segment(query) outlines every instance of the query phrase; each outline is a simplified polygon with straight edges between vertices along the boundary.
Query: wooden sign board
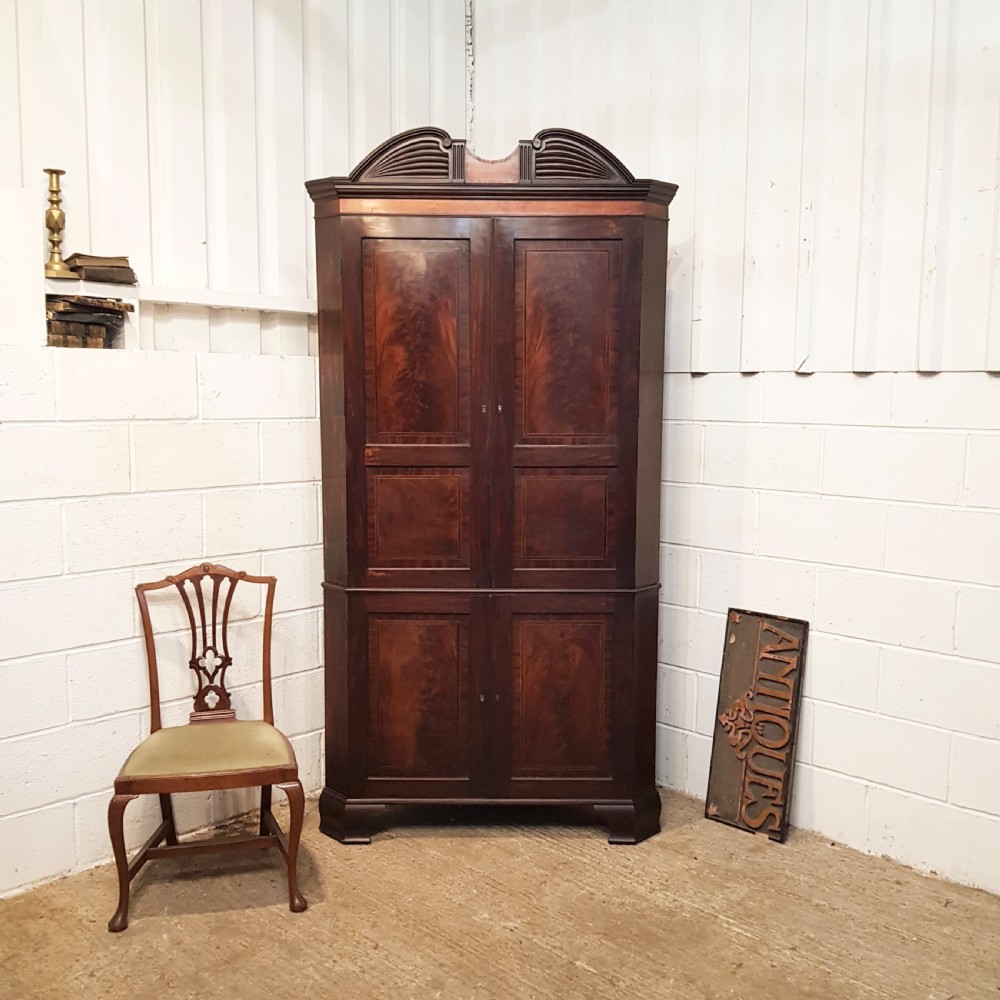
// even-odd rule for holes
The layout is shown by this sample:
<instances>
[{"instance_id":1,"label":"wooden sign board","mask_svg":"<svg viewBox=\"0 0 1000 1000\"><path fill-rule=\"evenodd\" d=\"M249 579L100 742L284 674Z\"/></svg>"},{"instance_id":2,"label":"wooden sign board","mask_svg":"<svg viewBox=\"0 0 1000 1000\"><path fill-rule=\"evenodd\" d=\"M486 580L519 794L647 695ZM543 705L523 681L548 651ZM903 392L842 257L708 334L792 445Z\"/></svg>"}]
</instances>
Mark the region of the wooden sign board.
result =
<instances>
[{"instance_id":1,"label":"wooden sign board","mask_svg":"<svg viewBox=\"0 0 1000 1000\"><path fill-rule=\"evenodd\" d=\"M732 609L728 612L706 806L706 817L754 832L766 833L772 840L783 842L787 831L799 705L809 623L804 621Z\"/></svg>"}]
</instances>

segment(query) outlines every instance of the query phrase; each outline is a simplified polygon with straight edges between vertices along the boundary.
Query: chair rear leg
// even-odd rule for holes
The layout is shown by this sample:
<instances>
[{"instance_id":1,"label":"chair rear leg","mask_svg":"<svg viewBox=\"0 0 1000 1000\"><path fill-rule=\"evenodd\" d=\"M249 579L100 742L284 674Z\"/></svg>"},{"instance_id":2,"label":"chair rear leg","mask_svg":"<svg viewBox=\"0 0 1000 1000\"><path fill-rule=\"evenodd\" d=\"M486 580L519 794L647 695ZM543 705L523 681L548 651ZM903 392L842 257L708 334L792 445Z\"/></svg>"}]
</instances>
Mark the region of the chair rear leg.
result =
<instances>
[{"instance_id":1,"label":"chair rear leg","mask_svg":"<svg viewBox=\"0 0 1000 1000\"><path fill-rule=\"evenodd\" d=\"M119 894L118 907L108 924L109 931L114 932L123 931L128 925L129 890L130 880L124 833L124 812L128 803L138 796L115 794L109 803L108 816L109 831L116 863L119 885Z\"/></svg>"},{"instance_id":2,"label":"chair rear leg","mask_svg":"<svg viewBox=\"0 0 1000 1000\"><path fill-rule=\"evenodd\" d=\"M304 794L300 780L295 780L277 785L287 794L290 810L290 825L288 837L287 861L289 900L289 907L292 912L303 912L307 907L307 903L299 891L297 880L297 854L303 824L304 806Z\"/></svg>"},{"instance_id":3,"label":"chair rear leg","mask_svg":"<svg viewBox=\"0 0 1000 1000\"><path fill-rule=\"evenodd\" d=\"M176 846L178 842L170 794L162 793L159 796L160 806L162 819L169 824L166 834L166 844L169 846Z\"/></svg>"},{"instance_id":4,"label":"chair rear leg","mask_svg":"<svg viewBox=\"0 0 1000 1000\"><path fill-rule=\"evenodd\" d=\"M261 786L260 813L259 835L264 836L270 832L266 824L265 819L266 814L270 811L271 805L271 785Z\"/></svg>"}]
</instances>

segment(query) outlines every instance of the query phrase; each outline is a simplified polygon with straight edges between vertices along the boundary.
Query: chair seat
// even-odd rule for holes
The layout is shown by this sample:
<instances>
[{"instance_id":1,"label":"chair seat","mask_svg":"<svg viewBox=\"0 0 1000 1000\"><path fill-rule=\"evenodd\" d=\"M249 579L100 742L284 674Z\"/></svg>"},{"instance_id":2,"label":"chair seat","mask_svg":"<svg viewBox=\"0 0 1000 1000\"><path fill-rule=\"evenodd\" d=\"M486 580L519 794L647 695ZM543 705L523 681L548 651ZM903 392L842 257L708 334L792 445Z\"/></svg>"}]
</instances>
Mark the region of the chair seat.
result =
<instances>
[{"instance_id":1,"label":"chair seat","mask_svg":"<svg viewBox=\"0 0 1000 1000\"><path fill-rule=\"evenodd\" d=\"M163 728L152 733L132 752L121 769L119 779L187 776L210 773L252 771L268 768L296 766L294 753L286 737L272 725L262 721L228 721Z\"/></svg>"}]
</instances>

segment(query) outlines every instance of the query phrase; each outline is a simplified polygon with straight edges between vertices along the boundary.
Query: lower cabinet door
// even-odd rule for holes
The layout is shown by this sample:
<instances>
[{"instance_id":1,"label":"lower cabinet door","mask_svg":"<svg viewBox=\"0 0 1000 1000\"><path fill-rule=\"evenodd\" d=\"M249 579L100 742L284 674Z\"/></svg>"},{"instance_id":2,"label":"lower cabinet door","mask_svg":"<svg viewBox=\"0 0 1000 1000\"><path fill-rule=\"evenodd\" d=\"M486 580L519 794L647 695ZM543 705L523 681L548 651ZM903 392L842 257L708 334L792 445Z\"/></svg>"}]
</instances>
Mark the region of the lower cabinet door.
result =
<instances>
[{"instance_id":1,"label":"lower cabinet door","mask_svg":"<svg viewBox=\"0 0 1000 1000\"><path fill-rule=\"evenodd\" d=\"M369 798L469 798L483 793L483 722L485 699L480 672L488 661L488 598L446 593L368 594L356 596L349 654L357 672L350 693L355 744L351 752L353 793Z\"/></svg>"},{"instance_id":2,"label":"lower cabinet door","mask_svg":"<svg viewBox=\"0 0 1000 1000\"><path fill-rule=\"evenodd\" d=\"M560 594L537 592L531 594L495 596L492 603L494 710L491 729L495 736L492 779L495 794L504 798L542 800L588 799L614 796L614 734L617 697L616 686L620 623L614 596L595 594Z\"/></svg>"},{"instance_id":3,"label":"lower cabinet door","mask_svg":"<svg viewBox=\"0 0 1000 1000\"><path fill-rule=\"evenodd\" d=\"M347 738L328 743L328 774L346 774L346 798L387 801L506 799L539 802L630 798L635 747L630 743L635 702L630 598L600 593L566 593L372 592L350 595L348 639Z\"/></svg>"}]
</instances>

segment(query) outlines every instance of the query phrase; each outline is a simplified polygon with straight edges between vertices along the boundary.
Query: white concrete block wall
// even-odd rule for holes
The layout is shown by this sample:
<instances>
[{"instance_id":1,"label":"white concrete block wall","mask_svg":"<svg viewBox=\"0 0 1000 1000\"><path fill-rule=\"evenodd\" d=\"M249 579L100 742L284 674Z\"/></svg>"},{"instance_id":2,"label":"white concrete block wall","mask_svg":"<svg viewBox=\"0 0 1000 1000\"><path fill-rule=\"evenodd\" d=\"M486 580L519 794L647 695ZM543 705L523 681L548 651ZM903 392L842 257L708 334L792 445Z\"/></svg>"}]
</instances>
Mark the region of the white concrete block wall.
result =
<instances>
[{"instance_id":1,"label":"white concrete block wall","mask_svg":"<svg viewBox=\"0 0 1000 1000\"><path fill-rule=\"evenodd\" d=\"M317 384L316 360L310 357L198 355L156 351L94 352L0 346L0 775L0 894L110 858L105 812L115 773L149 726L147 674L133 587L206 559L278 577L273 648L275 722L292 738L307 791L321 786L323 703ZM249 591L234 603L235 701L240 708L260 710L259 655L261 600ZM186 722L192 686L178 616L156 606L153 615L169 632L158 641L166 724ZM176 797L179 821L187 829L202 827L251 807L251 797L240 792ZM155 796L133 802L127 813L129 842L137 846L154 826ZM249 683L240 677L241 652L247 663Z\"/></svg>"},{"instance_id":2,"label":"white concrete block wall","mask_svg":"<svg viewBox=\"0 0 1000 1000\"><path fill-rule=\"evenodd\" d=\"M735 607L808 619L810 626L791 823L958 881L1000 891L1000 582L1000 378L984 373L763 375L666 376L658 721L658 781L700 796L705 795L727 608Z\"/></svg>"}]
</instances>

